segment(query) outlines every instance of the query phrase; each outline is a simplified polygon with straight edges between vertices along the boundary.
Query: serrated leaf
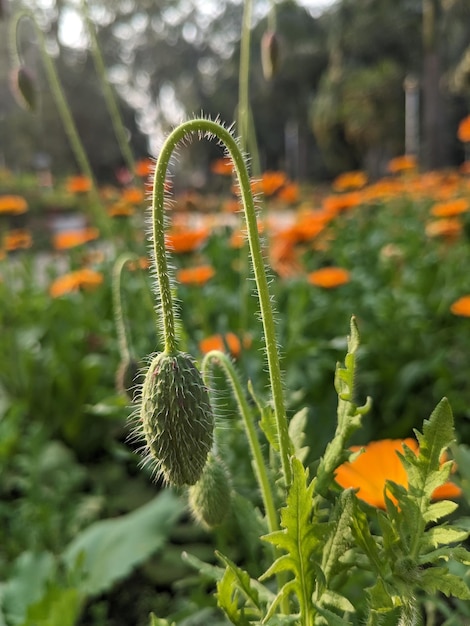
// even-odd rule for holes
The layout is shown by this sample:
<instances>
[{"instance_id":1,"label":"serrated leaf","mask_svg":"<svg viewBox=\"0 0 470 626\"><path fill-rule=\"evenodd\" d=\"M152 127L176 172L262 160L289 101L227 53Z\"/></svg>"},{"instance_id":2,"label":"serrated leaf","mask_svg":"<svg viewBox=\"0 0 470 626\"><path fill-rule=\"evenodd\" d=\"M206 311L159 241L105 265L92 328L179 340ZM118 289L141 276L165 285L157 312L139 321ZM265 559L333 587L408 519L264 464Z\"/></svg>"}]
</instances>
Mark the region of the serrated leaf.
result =
<instances>
[{"instance_id":1,"label":"serrated leaf","mask_svg":"<svg viewBox=\"0 0 470 626\"><path fill-rule=\"evenodd\" d=\"M250 622L246 615L243 607L239 607L240 591L236 583L236 577L231 569L227 567L221 580L217 584L217 589L216 596L218 605L226 614L231 623L237 626L249 626Z\"/></svg>"},{"instance_id":2,"label":"serrated leaf","mask_svg":"<svg viewBox=\"0 0 470 626\"><path fill-rule=\"evenodd\" d=\"M370 410L371 402L369 398L361 408L356 405L354 399L354 391L356 371L356 352L359 346L359 336L355 319L352 316L350 336L348 338L348 351L345 358L345 367L337 363L335 375L335 388L338 394L337 423L336 431L334 436L327 446L318 466L316 488L318 494L326 496L329 488L334 479L334 470L348 458L345 449L346 443L353 433L362 426L362 417Z\"/></svg>"},{"instance_id":3,"label":"serrated leaf","mask_svg":"<svg viewBox=\"0 0 470 626\"><path fill-rule=\"evenodd\" d=\"M287 496L286 505L281 511L281 526L283 530L274 532L261 538L288 553L278 558L260 579L262 580L271 575L289 570L294 574L294 579L288 582L281 588L275 601L278 602L293 592L297 596L302 616L309 622L312 609L311 600L316 580L320 572L318 565L313 557L316 548L323 543L324 536L329 530L328 525L312 524L313 491L314 481L309 482L308 472L299 460L294 457L292 461L292 482ZM272 605L267 615L272 614Z\"/></svg>"},{"instance_id":4,"label":"serrated leaf","mask_svg":"<svg viewBox=\"0 0 470 626\"><path fill-rule=\"evenodd\" d=\"M270 405L264 405L260 402L255 394L251 381L248 384L248 389L258 408L261 417L259 423L260 427L272 449L279 453L279 446L277 426L274 410Z\"/></svg>"},{"instance_id":5,"label":"serrated leaf","mask_svg":"<svg viewBox=\"0 0 470 626\"><path fill-rule=\"evenodd\" d=\"M380 556L376 541L370 531L368 518L358 505L357 498L355 498L354 505L354 513L351 520L351 528L357 544L365 553L367 555L370 562L375 568L377 572L383 572L383 562Z\"/></svg>"},{"instance_id":6,"label":"serrated leaf","mask_svg":"<svg viewBox=\"0 0 470 626\"><path fill-rule=\"evenodd\" d=\"M259 610L260 608L259 595L257 589L252 585L252 581L248 573L240 568L227 557L216 550L216 556L225 563L226 567L232 571L234 578L234 583L250 603Z\"/></svg>"},{"instance_id":7,"label":"serrated leaf","mask_svg":"<svg viewBox=\"0 0 470 626\"><path fill-rule=\"evenodd\" d=\"M324 618L325 622L322 623L327 626L351 626L351 622L338 615L332 611L319 605L314 603L314 607L319 615ZM320 622L316 620L314 624L320 624Z\"/></svg>"},{"instance_id":8,"label":"serrated leaf","mask_svg":"<svg viewBox=\"0 0 470 626\"><path fill-rule=\"evenodd\" d=\"M464 541L469 535L468 531L449 526L436 526L426 531L426 532L423 538L423 543L427 545L431 545L436 548L440 545L445 545Z\"/></svg>"},{"instance_id":9,"label":"serrated leaf","mask_svg":"<svg viewBox=\"0 0 470 626\"><path fill-rule=\"evenodd\" d=\"M331 590L327 590L322 596L319 604L323 607L330 607L342 612L346 612L355 613L355 608L349 599L342 595L336 592Z\"/></svg>"},{"instance_id":10,"label":"serrated leaf","mask_svg":"<svg viewBox=\"0 0 470 626\"><path fill-rule=\"evenodd\" d=\"M182 560L198 571L201 575L206 577L214 581L214 582L219 580L223 577L225 570L224 568L212 565L204 562L195 556L184 551L181 555Z\"/></svg>"},{"instance_id":11,"label":"serrated leaf","mask_svg":"<svg viewBox=\"0 0 470 626\"><path fill-rule=\"evenodd\" d=\"M184 501L170 490L162 492L150 502L129 514L118 518L96 522L83 531L69 544L64 553L64 561L72 569L80 557L82 560L84 575L81 591L89 595L96 595L108 589L117 581L128 575L134 567L164 547L173 525L185 509Z\"/></svg>"},{"instance_id":12,"label":"serrated leaf","mask_svg":"<svg viewBox=\"0 0 470 626\"><path fill-rule=\"evenodd\" d=\"M470 565L470 551L469 551L462 547L456 547L450 548L446 546L421 555L419 559L420 564L436 563L440 560L448 561L451 560L457 561L465 565Z\"/></svg>"},{"instance_id":13,"label":"serrated leaf","mask_svg":"<svg viewBox=\"0 0 470 626\"><path fill-rule=\"evenodd\" d=\"M458 508L458 504L456 502L448 500L444 500L436 502L430 504L427 510L423 515L424 519L427 523L431 522L435 522L443 517L451 514Z\"/></svg>"},{"instance_id":14,"label":"serrated leaf","mask_svg":"<svg viewBox=\"0 0 470 626\"><path fill-rule=\"evenodd\" d=\"M351 523L354 507L354 496L351 490L344 490L337 500L332 516L332 520L330 526L331 530L323 549L321 568L325 578L325 584L328 586L335 569L340 562L340 558L349 546L352 538L351 533Z\"/></svg>"},{"instance_id":15,"label":"serrated leaf","mask_svg":"<svg viewBox=\"0 0 470 626\"><path fill-rule=\"evenodd\" d=\"M466 583L460 578L452 574L445 567L433 567L422 571L420 581L420 586L428 593L432 594L439 591L449 597L452 596L464 600L470 600L470 589Z\"/></svg>"}]
</instances>

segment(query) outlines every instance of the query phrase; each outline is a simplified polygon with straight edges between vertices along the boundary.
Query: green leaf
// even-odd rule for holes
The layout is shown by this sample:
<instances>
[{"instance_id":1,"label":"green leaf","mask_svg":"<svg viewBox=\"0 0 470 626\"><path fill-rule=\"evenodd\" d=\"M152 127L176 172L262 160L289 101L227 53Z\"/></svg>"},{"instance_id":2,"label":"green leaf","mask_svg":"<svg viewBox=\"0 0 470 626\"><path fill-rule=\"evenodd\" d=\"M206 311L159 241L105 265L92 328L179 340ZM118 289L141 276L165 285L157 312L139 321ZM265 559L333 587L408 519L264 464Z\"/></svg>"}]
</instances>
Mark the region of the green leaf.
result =
<instances>
[{"instance_id":1,"label":"green leaf","mask_svg":"<svg viewBox=\"0 0 470 626\"><path fill-rule=\"evenodd\" d=\"M427 593L432 594L439 591L450 597L456 597L463 600L470 600L470 589L466 583L460 578L452 574L445 567L434 567L422 571L421 576L420 585Z\"/></svg>"},{"instance_id":2,"label":"green leaf","mask_svg":"<svg viewBox=\"0 0 470 626\"><path fill-rule=\"evenodd\" d=\"M97 595L108 589L117 581L126 577L136 565L144 561L157 551L162 549L174 524L185 509L183 501L169 489L162 492L150 502L129 514L118 518L96 522L77 536L65 550L64 559L69 568L73 568L80 558L84 573L81 591L89 595Z\"/></svg>"},{"instance_id":3,"label":"green leaf","mask_svg":"<svg viewBox=\"0 0 470 626\"><path fill-rule=\"evenodd\" d=\"M192 567L194 567L201 575L206 577L214 581L218 581L221 580L224 574L225 570L224 568L218 567L211 564L205 563L195 556L184 551L181 555L182 559Z\"/></svg>"},{"instance_id":4,"label":"green leaf","mask_svg":"<svg viewBox=\"0 0 470 626\"><path fill-rule=\"evenodd\" d=\"M352 490L344 490L337 500L332 516L331 531L324 545L322 553L321 569L324 575L326 586L329 586L331 579L340 563L340 558L346 551L349 547L352 541L351 528L351 523L354 507L354 495Z\"/></svg>"},{"instance_id":5,"label":"green leaf","mask_svg":"<svg viewBox=\"0 0 470 626\"><path fill-rule=\"evenodd\" d=\"M27 617L21 626L73 626L76 624L82 609L82 599L77 589L72 588L64 589L54 584L49 586L46 592L43 596L40 601L28 607Z\"/></svg>"},{"instance_id":6,"label":"green leaf","mask_svg":"<svg viewBox=\"0 0 470 626\"><path fill-rule=\"evenodd\" d=\"M311 600L317 577L322 574L313 556L317 548L321 550L330 527L328 523L323 524L313 523L312 514L314 481L308 482L308 472L299 460L294 457L292 461L292 483L287 496L286 506L281 511L281 525L282 529L261 537L266 541L287 552L275 560L271 567L259 578L262 580L276 574L290 570L294 575L294 579L287 582L280 590L267 615L272 615L273 607L293 592L296 595L300 606L300 613L308 624L313 619Z\"/></svg>"},{"instance_id":7,"label":"green leaf","mask_svg":"<svg viewBox=\"0 0 470 626\"><path fill-rule=\"evenodd\" d=\"M319 605L320 604L314 604L316 611L326 620L321 622L316 620L314 624L321 624L327 626L351 626L351 622L338 615L332 611Z\"/></svg>"},{"instance_id":8,"label":"green leaf","mask_svg":"<svg viewBox=\"0 0 470 626\"><path fill-rule=\"evenodd\" d=\"M448 500L444 500L436 502L430 504L427 510L424 514L424 519L427 523L431 522L435 522L441 518L451 514L458 508L458 504L456 502Z\"/></svg>"},{"instance_id":9,"label":"green leaf","mask_svg":"<svg viewBox=\"0 0 470 626\"><path fill-rule=\"evenodd\" d=\"M436 526L428 530L427 530L423 538L423 543L426 545L430 545L437 548L440 545L446 545L451 543L455 543L463 541L468 537L469 533L468 531L449 526Z\"/></svg>"},{"instance_id":10,"label":"green leaf","mask_svg":"<svg viewBox=\"0 0 470 626\"><path fill-rule=\"evenodd\" d=\"M176 622L169 622L168 620L156 617L153 613L150 616L150 622L149 626L176 626Z\"/></svg>"},{"instance_id":11,"label":"green leaf","mask_svg":"<svg viewBox=\"0 0 470 626\"><path fill-rule=\"evenodd\" d=\"M54 556L48 552L35 553L25 552L18 557L14 564L11 578L6 583L3 590L3 598L2 607L7 623L20 624L25 620L28 607L40 601L45 592L47 583L56 575L56 562Z\"/></svg>"},{"instance_id":12,"label":"green leaf","mask_svg":"<svg viewBox=\"0 0 470 626\"><path fill-rule=\"evenodd\" d=\"M300 461L304 462L309 452L309 447L304 445L305 439L305 431L307 423L308 413L308 408L303 408L294 415L290 420L288 429L289 435L293 445L295 455Z\"/></svg>"},{"instance_id":13,"label":"green leaf","mask_svg":"<svg viewBox=\"0 0 470 626\"><path fill-rule=\"evenodd\" d=\"M334 470L347 459L348 453L345 449L346 443L352 434L362 426L362 416L370 410L371 402L369 397L364 405L360 407L355 404L356 353L359 346L359 336L355 317L351 317L350 334L348 338L348 351L345 358L345 368L337 364L335 376L335 386L338 396L337 421L337 428L334 436L327 446L324 455L320 460L317 472L316 492L325 496L334 478Z\"/></svg>"}]
</instances>

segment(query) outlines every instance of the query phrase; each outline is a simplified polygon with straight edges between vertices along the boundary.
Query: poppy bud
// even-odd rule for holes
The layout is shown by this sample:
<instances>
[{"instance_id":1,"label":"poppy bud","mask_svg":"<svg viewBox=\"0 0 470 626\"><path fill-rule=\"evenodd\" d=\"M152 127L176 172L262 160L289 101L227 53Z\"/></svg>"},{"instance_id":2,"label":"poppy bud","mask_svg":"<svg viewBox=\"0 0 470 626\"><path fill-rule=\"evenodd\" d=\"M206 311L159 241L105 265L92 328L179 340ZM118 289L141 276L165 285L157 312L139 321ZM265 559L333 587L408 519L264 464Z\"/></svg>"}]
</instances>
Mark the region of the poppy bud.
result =
<instances>
[{"instance_id":1,"label":"poppy bud","mask_svg":"<svg viewBox=\"0 0 470 626\"><path fill-rule=\"evenodd\" d=\"M227 468L220 458L209 452L208 459L201 476L197 483L189 488L189 507L196 521L209 528L216 526L222 523L227 514L230 507L231 497L230 477Z\"/></svg>"},{"instance_id":2,"label":"poppy bud","mask_svg":"<svg viewBox=\"0 0 470 626\"><path fill-rule=\"evenodd\" d=\"M11 78L12 92L17 102L21 107L33 112L37 109L37 91L34 77L30 71L22 66L13 71Z\"/></svg>"},{"instance_id":3,"label":"poppy bud","mask_svg":"<svg viewBox=\"0 0 470 626\"><path fill-rule=\"evenodd\" d=\"M142 390L142 401L140 413L141 422L149 456L156 461L157 469L167 482L175 486L191 485L197 482L201 476L213 441L214 418L208 392L201 375L190 355L182 353L170 354L164 352L157 355L152 361L145 377Z\"/></svg>"},{"instance_id":4,"label":"poppy bud","mask_svg":"<svg viewBox=\"0 0 470 626\"><path fill-rule=\"evenodd\" d=\"M266 81L271 80L273 76L278 72L280 58L279 39L275 32L270 31L266 31L263 35L261 42L261 60L263 75Z\"/></svg>"},{"instance_id":5,"label":"poppy bud","mask_svg":"<svg viewBox=\"0 0 470 626\"><path fill-rule=\"evenodd\" d=\"M124 394L132 401L134 400L134 394L136 387L136 380L140 370L139 364L133 357L126 357L119 364L116 374L116 388L118 392Z\"/></svg>"}]
</instances>

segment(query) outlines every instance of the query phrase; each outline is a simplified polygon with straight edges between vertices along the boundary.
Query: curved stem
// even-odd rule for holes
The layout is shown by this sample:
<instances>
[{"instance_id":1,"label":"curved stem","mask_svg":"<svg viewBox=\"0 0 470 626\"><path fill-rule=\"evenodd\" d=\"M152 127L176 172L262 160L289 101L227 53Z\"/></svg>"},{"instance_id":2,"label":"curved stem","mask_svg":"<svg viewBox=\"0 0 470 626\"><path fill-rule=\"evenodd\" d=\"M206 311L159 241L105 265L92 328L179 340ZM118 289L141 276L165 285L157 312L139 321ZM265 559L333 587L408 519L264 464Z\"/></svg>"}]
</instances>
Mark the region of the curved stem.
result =
<instances>
[{"instance_id":1,"label":"curved stem","mask_svg":"<svg viewBox=\"0 0 470 626\"><path fill-rule=\"evenodd\" d=\"M135 160L127 136L126 130L124 126L115 95L107 77L105 64L100 49L94 25L90 17L86 0L81 0L81 9L91 41L91 50L95 65L96 70L99 76L104 96L115 134L117 140L123 157L130 172L135 178Z\"/></svg>"},{"instance_id":2,"label":"curved stem","mask_svg":"<svg viewBox=\"0 0 470 626\"><path fill-rule=\"evenodd\" d=\"M244 423L246 433L254 463L254 470L261 493L268 523L269 531L273 532L278 529L278 518L271 487L252 415L234 367L229 358L224 353L217 350L212 350L206 354L202 362L201 369L203 377L207 386L207 381L210 367L218 366L223 370L230 384L242 418Z\"/></svg>"},{"instance_id":3,"label":"curved stem","mask_svg":"<svg viewBox=\"0 0 470 626\"><path fill-rule=\"evenodd\" d=\"M291 479L290 454L290 445L283 392L273 313L258 231L255 207L251 192L249 176L243 156L238 144L230 132L217 122L204 119L194 119L181 124L167 137L156 164L152 200L154 257L161 300L164 338L166 349L173 352L176 348L176 343L173 305L166 256L164 234L164 186L166 173L171 156L176 145L189 134L196 133L202 138L216 137L226 148L232 158L239 182L241 198L244 208L250 250L259 301L264 333L271 389L283 472L286 485L290 485Z\"/></svg>"},{"instance_id":4,"label":"curved stem","mask_svg":"<svg viewBox=\"0 0 470 626\"><path fill-rule=\"evenodd\" d=\"M91 186L90 193L95 215L100 225L104 225L106 214L104 210L90 163L72 117L69 106L65 98L55 66L51 58L47 52L46 41L43 33L37 22L33 12L28 10L22 10L16 15L12 24L12 33L14 33L10 39L12 53L17 61L21 60L18 51L18 38L17 33L20 21L24 18L30 19L34 26L38 41L38 45L50 87L62 122L76 160L83 174L90 180ZM97 211L100 207L103 211ZM108 220L106 227L110 224Z\"/></svg>"}]
</instances>

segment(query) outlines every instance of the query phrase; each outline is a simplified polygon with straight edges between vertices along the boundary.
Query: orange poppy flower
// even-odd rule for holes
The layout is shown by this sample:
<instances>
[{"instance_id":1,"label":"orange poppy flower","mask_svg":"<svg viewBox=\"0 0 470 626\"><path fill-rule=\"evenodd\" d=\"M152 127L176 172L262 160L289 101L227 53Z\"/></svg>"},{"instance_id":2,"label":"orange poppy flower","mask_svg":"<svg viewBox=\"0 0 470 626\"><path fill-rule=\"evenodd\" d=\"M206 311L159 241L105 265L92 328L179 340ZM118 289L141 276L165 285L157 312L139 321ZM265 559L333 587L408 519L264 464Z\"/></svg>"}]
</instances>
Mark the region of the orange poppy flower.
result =
<instances>
[{"instance_id":1,"label":"orange poppy flower","mask_svg":"<svg viewBox=\"0 0 470 626\"><path fill-rule=\"evenodd\" d=\"M178 253L191 252L198 248L207 238L209 234L209 230L206 228L201 228L196 230L173 230L168 232L165 236L166 244L171 251Z\"/></svg>"},{"instance_id":2,"label":"orange poppy flower","mask_svg":"<svg viewBox=\"0 0 470 626\"><path fill-rule=\"evenodd\" d=\"M228 351L236 358L240 357L241 349L241 343L239 338L232 332L229 332L223 335L218 334L202 339L199 343L199 348L202 353L206 354L212 350L218 350L224 352Z\"/></svg>"},{"instance_id":3,"label":"orange poppy flower","mask_svg":"<svg viewBox=\"0 0 470 626\"><path fill-rule=\"evenodd\" d=\"M334 180L332 184L332 188L336 191L344 191L354 189L360 189L364 187L368 182L367 175L362 171L352 171L348 172L345 172L337 176Z\"/></svg>"},{"instance_id":4,"label":"orange poppy flower","mask_svg":"<svg viewBox=\"0 0 470 626\"><path fill-rule=\"evenodd\" d=\"M425 232L428 237L442 237L451 240L455 239L462 231L463 227L461 222L456 218L442 218L440 219L434 220L428 223L425 228Z\"/></svg>"},{"instance_id":5,"label":"orange poppy flower","mask_svg":"<svg viewBox=\"0 0 470 626\"><path fill-rule=\"evenodd\" d=\"M54 280L50 286L49 291L51 297L56 298L71 292L77 291L81 288L88 289L93 289L103 283L103 274L100 273L88 268L84 268L61 276Z\"/></svg>"},{"instance_id":6,"label":"orange poppy flower","mask_svg":"<svg viewBox=\"0 0 470 626\"><path fill-rule=\"evenodd\" d=\"M457 137L462 143L466 143L470 142L470 114L460 121L457 132Z\"/></svg>"},{"instance_id":7,"label":"orange poppy flower","mask_svg":"<svg viewBox=\"0 0 470 626\"><path fill-rule=\"evenodd\" d=\"M463 198L460 198L434 204L430 211L431 215L435 217L453 217L465 212L470 208L470 204L468 200Z\"/></svg>"},{"instance_id":8,"label":"orange poppy flower","mask_svg":"<svg viewBox=\"0 0 470 626\"><path fill-rule=\"evenodd\" d=\"M32 236L30 232L26 230L22 229L17 229L9 231L5 234L4 239L4 247L5 251L10 252L15 250L24 249L29 249L32 245Z\"/></svg>"},{"instance_id":9,"label":"orange poppy flower","mask_svg":"<svg viewBox=\"0 0 470 626\"><path fill-rule=\"evenodd\" d=\"M7 214L16 215L24 213L28 210L28 205L26 201L23 197L16 195L5 195L0 197L0 214Z\"/></svg>"},{"instance_id":10,"label":"orange poppy flower","mask_svg":"<svg viewBox=\"0 0 470 626\"><path fill-rule=\"evenodd\" d=\"M390 173L397 173L416 169L417 165L417 161L415 156L410 155L404 155L393 158L388 162L387 168Z\"/></svg>"},{"instance_id":11,"label":"orange poppy flower","mask_svg":"<svg viewBox=\"0 0 470 626\"><path fill-rule=\"evenodd\" d=\"M149 268L150 266L150 259L147 257L141 257L136 260L130 260L127 262L127 266L130 271L137 271L135 270L140 269L144 270Z\"/></svg>"},{"instance_id":12,"label":"orange poppy flower","mask_svg":"<svg viewBox=\"0 0 470 626\"><path fill-rule=\"evenodd\" d=\"M215 271L213 267L208 265L202 265L189 268L183 268L177 271L176 276L178 281L183 284L200 285L205 284L209 280L215 275Z\"/></svg>"},{"instance_id":13,"label":"orange poppy flower","mask_svg":"<svg viewBox=\"0 0 470 626\"><path fill-rule=\"evenodd\" d=\"M450 307L450 310L454 315L466 317L470 317L470 295L466 295L461 297L452 303Z\"/></svg>"},{"instance_id":14,"label":"orange poppy flower","mask_svg":"<svg viewBox=\"0 0 470 626\"><path fill-rule=\"evenodd\" d=\"M123 202L131 204L141 204L145 199L145 195L142 189L135 187L128 187L123 190L121 194L121 199L122 197Z\"/></svg>"},{"instance_id":15,"label":"orange poppy flower","mask_svg":"<svg viewBox=\"0 0 470 626\"><path fill-rule=\"evenodd\" d=\"M364 448L364 452L351 462L346 462L337 468L335 475L336 482L343 488L358 488L357 496L369 504L378 508L386 509L384 495L387 479L407 488L408 484L407 474L396 452L403 452L403 443L418 455L418 445L415 439L409 438L396 440L386 439L372 442L364 446L351 446L350 451L355 452ZM448 482L434 490L433 499L455 498L461 495L461 489L452 482Z\"/></svg>"},{"instance_id":16,"label":"orange poppy flower","mask_svg":"<svg viewBox=\"0 0 470 626\"><path fill-rule=\"evenodd\" d=\"M210 167L210 171L214 174L225 176L231 176L233 169L233 163L230 157L223 157L218 159L217 159L211 163Z\"/></svg>"},{"instance_id":17,"label":"orange poppy flower","mask_svg":"<svg viewBox=\"0 0 470 626\"><path fill-rule=\"evenodd\" d=\"M145 158L137 161L135 165L135 173L138 177L145 178L149 176L154 170L155 162L150 158Z\"/></svg>"},{"instance_id":18,"label":"orange poppy flower","mask_svg":"<svg viewBox=\"0 0 470 626\"><path fill-rule=\"evenodd\" d=\"M90 227L79 230L64 231L57 233L53 236L53 246L55 250L64 250L80 246L98 238L100 234L98 228Z\"/></svg>"},{"instance_id":19,"label":"orange poppy flower","mask_svg":"<svg viewBox=\"0 0 470 626\"><path fill-rule=\"evenodd\" d=\"M334 288L350 282L350 272L344 268L336 267L325 267L312 272L307 275L308 282L313 285L324 288Z\"/></svg>"},{"instance_id":20,"label":"orange poppy flower","mask_svg":"<svg viewBox=\"0 0 470 626\"><path fill-rule=\"evenodd\" d=\"M82 175L74 176L68 178L65 183L66 189L69 193L79 194L88 192L91 188L92 184L91 180L87 177Z\"/></svg>"}]
</instances>

